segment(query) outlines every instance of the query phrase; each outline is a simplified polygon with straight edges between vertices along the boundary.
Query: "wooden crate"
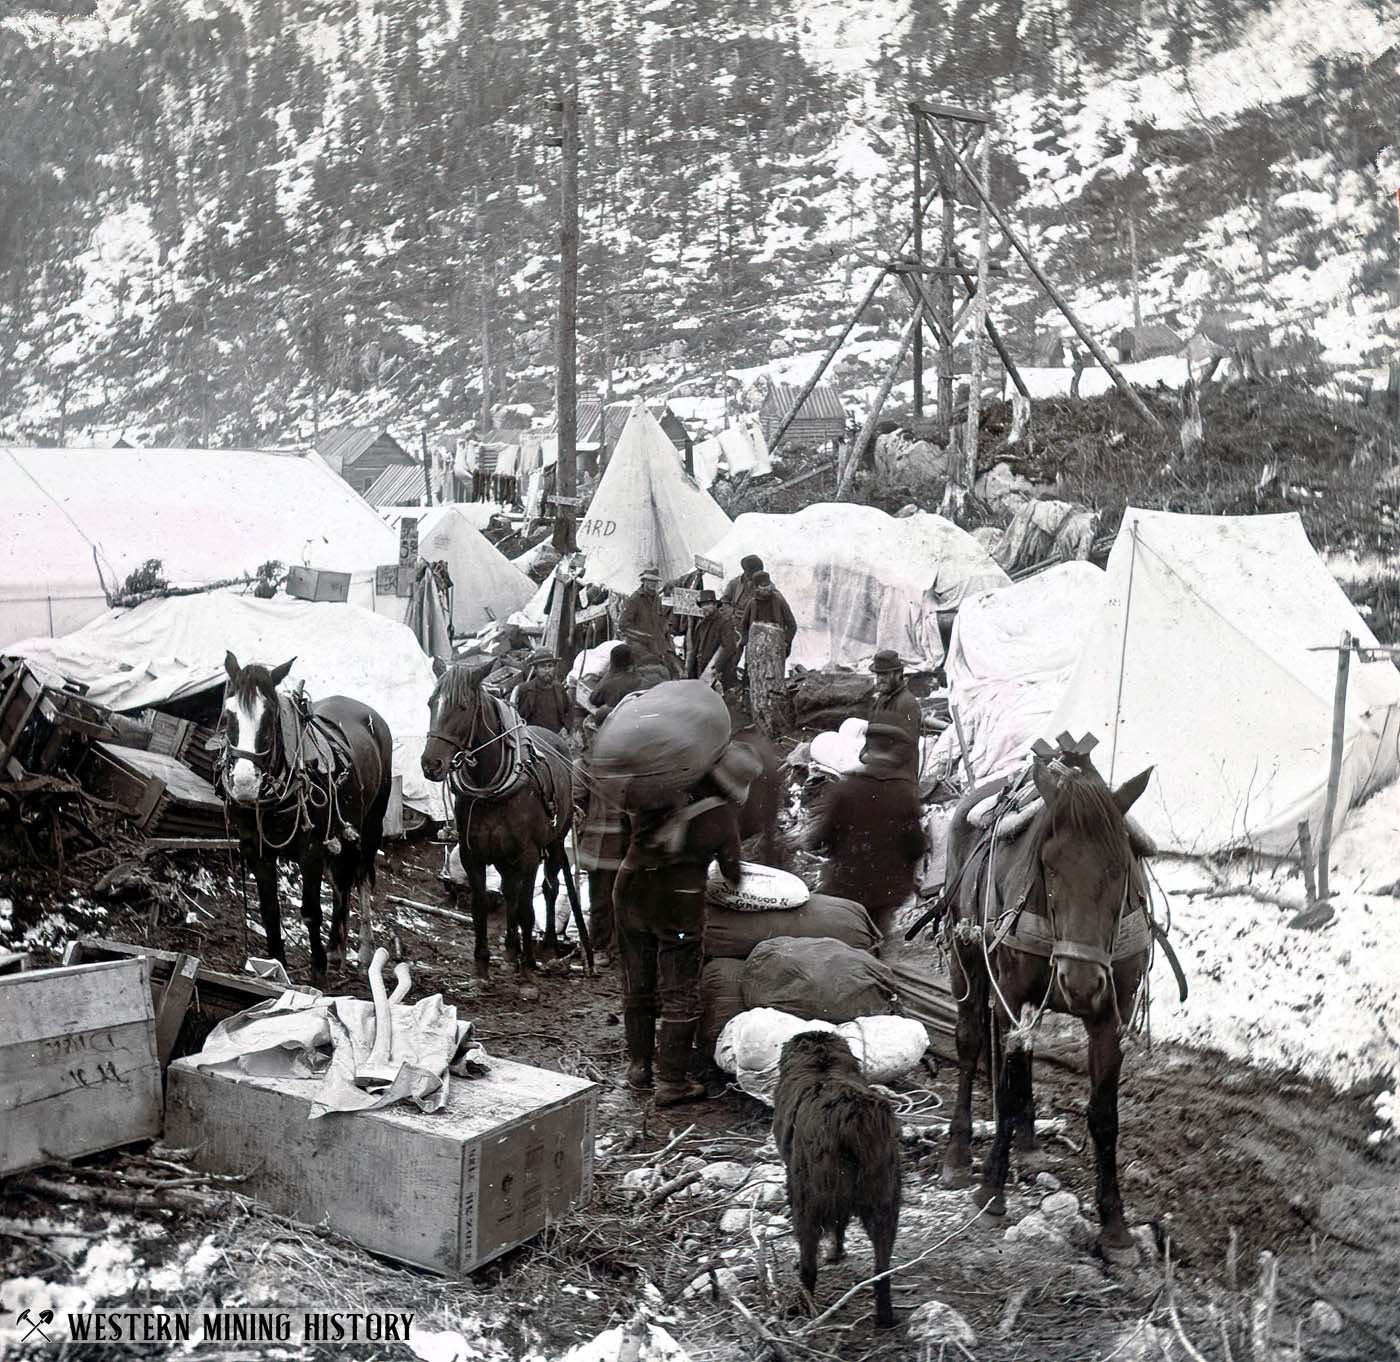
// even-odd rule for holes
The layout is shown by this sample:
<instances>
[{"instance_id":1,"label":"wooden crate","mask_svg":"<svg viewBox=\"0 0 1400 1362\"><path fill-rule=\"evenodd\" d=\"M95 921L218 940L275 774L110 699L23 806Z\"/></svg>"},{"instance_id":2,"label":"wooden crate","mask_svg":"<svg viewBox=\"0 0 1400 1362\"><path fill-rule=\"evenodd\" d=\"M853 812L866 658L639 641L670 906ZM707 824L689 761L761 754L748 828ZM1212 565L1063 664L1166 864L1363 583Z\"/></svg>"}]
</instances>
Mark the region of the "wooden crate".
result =
<instances>
[{"instance_id":1,"label":"wooden crate","mask_svg":"<svg viewBox=\"0 0 1400 1362\"><path fill-rule=\"evenodd\" d=\"M493 1058L487 1078L451 1078L448 1105L435 1115L404 1107L307 1119L320 1080L206 1073L181 1058L168 1071L165 1140L178 1147L200 1146L191 1160L203 1170L247 1175L239 1190L280 1213L313 1225L322 1223L373 1252L447 1276L462 1276L533 1237L545 1224L591 1196L597 1086L576 1078Z\"/></svg>"},{"instance_id":2,"label":"wooden crate","mask_svg":"<svg viewBox=\"0 0 1400 1362\"><path fill-rule=\"evenodd\" d=\"M111 712L71 692L44 685L22 660L0 661L0 775L20 779L26 772L45 773L52 771L66 738L73 736L85 741L115 737Z\"/></svg>"},{"instance_id":3,"label":"wooden crate","mask_svg":"<svg viewBox=\"0 0 1400 1362\"><path fill-rule=\"evenodd\" d=\"M132 959L0 975L0 1176L48 1162L73 1158L159 1135L161 1125L161 1084L148 962Z\"/></svg>"},{"instance_id":4,"label":"wooden crate","mask_svg":"<svg viewBox=\"0 0 1400 1362\"><path fill-rule=\"evenodd\" d=\"M288 596L315 602L347 602L352 574L292 565L289 569L285 590Z\"/></svg>"},{"instance_id":5,"label":"wooden crate","mask_svg":"<svg viewBox=\"0 0 1400 1362\"><path fill-rule=\"evenodd\" d=\"M222 801L212 786L179 761L161 753L100 742L91 744L77 773L85 788L119 806L147 835L163 837L218 837L227 835L227 815Z\"/></svg>"}]
</instances>

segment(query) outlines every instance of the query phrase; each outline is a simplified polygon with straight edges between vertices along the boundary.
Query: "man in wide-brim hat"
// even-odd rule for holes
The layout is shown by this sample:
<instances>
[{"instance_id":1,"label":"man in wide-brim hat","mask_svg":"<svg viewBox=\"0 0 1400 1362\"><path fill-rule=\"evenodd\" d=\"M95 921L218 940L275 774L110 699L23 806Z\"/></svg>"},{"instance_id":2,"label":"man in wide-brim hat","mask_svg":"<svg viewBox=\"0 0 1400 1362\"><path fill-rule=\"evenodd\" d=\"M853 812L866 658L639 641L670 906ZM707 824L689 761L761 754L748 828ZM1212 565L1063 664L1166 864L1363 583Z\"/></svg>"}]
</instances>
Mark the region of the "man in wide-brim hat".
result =
<instances>
[{"instance_id":1,"label":"man in wide-brim hat","mask_svg":"<svg viewBox=\"0 0 1400 1362\"><path fill-rule=\"evenodd\" d=\"M741 572L725 585L722 595L723 600L734 612L736 621L741 618L754 592L754 576L764 570L764 563L760 557L751 554L743 557L740 561Z\"/></svg>"},{"instance_id":2,"label":"man in wide-brim hat","mask_svg":"<svg viewBox=\"0 0 1400 1362\"><path fill-rule=\"evenodd\" d=\"M805 839L808 849L828 853L821 884L821 892L863 903L886 942L891 937L897 911L915 892L918 865L928 846L916 785L909 773L909 736L899 725L872 722L867 728L860 766L828 787Z\"/></svg>"},{"instance_id":3,"label":"man in wide-brim hat","mask_svg":"<svg viewBox=\"0 0 1400 1362\"><path fill-rule=\"evenodd\" d=\"M639 587L624 601L619 618L619 630L623 640L632 647L640 664L650 661L663 662L674 676L676 659L668 628L667 613L660 594L661 576L657 567L648 564L639 574Z\"/></svg>"},{"instance_id":4,"label":"man in wide-brim hat","mask_svg":"<svg viewBox=\"0 0 1400 1362\"><path fill-rule=\"evenodd\" d=\"M877 652L872 659L871 668L876 680L876 689L869 716L871 723L890 724L905 730L910 742L909 755L911 775L918 779L922 714L919 703L906 684L903 660L893 650L884 649Z\"/></svg>"},{"instance_id":5,"label":"man in wide-brim hat","mask_svg":"<svg viewBox=\"0 0 1400 1362\"><path fill-rule=\"evenodd\" d=\"M557 659L554 654L543 648L532 653L527 661L524 679L512 692L511 701L527 724L559 732L567 731L570 726L571 707L566 690L557 677Z\"/></svg>"},{"instance_id":6,"label":"man in wide-brim hat","mask_svg":"<svg viewBox=\"0 0 1400 1362\"><path fill-rule=\"evenodd\" d=\"M732 609L718 597L713 590L705 589L700 591L697 602L702 614L695 624L687 674L692 679L716 679L724 690L730 690L738 685L739 630Z\"/></svg>"}]
</instances>

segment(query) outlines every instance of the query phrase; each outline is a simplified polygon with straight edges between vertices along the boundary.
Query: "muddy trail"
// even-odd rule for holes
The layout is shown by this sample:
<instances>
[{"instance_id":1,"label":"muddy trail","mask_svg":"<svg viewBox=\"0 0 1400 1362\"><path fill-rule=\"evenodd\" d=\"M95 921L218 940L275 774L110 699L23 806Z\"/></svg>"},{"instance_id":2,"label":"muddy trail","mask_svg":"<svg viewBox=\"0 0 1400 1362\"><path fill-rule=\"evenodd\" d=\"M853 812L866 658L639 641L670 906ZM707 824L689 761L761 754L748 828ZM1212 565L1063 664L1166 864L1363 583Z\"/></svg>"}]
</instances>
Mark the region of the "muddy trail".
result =
<instances>
[{"instance_id":1,"label":"muddy trail","mask_svg":"<svg viewBox=\"0 0 1400 1362\"><path fill-rule=\"evenodd\" d=\"M795 1248L790 1236L720 1230L725 1197L680 1195L655 1205L628 1192L626 1173L651 1166L664 1178L715 1158L771 1163L768 1109L733 1090L696 1107L660 1113L616 1084L624 1053L617 983L606 970L589 979L576 959L553 963L522 986L502 960L499 913L492 921L493 978L485 985L474 976L470 930L385 899L445 905L440 848L425 842L392 857L379 882L376 933L414 964L416 997L436 990L473 1022L489 1054L590 1077L602 1084L593 1203L460 1284L390 1267L342 1243L315 1281L349 1298L485 1321L507 1357L552 1356L629 1317L641 1297L697 1362L744 1357L1055 1359L1161 1358L1268 1359L1400 1358L1400 1154L1369 1144L1366 1098L1174 1047L1135 1045L1124 1064L1119 1159L1130 1222L1142 1246L1136 1268L1109 1267L1081 1235L1047 1239L1038 1207L1049 1189L1072 1191L1095 1226L1093 1156L1083 1116L1088 1094L1073 1030L1054 1030L1036 1067L1038 1116L1062 1118L1063 1135L1047 1139L1019 1175L1004 1221L976 1218L969 1193L940 1190L936 1178L956 1071L941 1058L905 1125L905 1204L895 1256L898 1330L876 1331L868 1289L815 1329L797 1308ZM218 858L155 910L147 898L105 908L67 893L14 894L17 909L36 922L199 954L208 965L240 973L245 955L262 953L255 903L246 925L226 860ZM165 1224L160 1236L132 1228L149 1262L186 1255L200 1234L214 1236L221 1254L202 1290L224 1298L279 1300L299 1279L267 1272L265 1238L282 1235L245 1208L239 1216ZM680 1295L705 1262L750 1265L755 1254L771 1263L773 1287L751 1282L741 1297L750 1318L712 1290ZM926 1344L908 1335L909 1316L931 1299L952 1307L971 1331L967 1341ZM76 1205L61 1209L0 1185L0 1222L15 1225L64 1210L87 1227L105 1226L111 1215ZM823 1311L872 1272L867 1241L855 1232L847 1262L822 1269L817 1300ZM66 1268L26 1239L0 1238L0 1275L62 1279ZM290 904L284 912L294 979L306 972L305 935ZM364 977L347 973L330 988L368 997ZM141 1285L124 1304L152 1304L161 1296ZM1270 1254L1278 1274L1271 1294L1260 1286ZM123 1154L98 1160L119 1171ZM978 1117L991 1115L980 1089Z\"/></svg>"}]
</instances>

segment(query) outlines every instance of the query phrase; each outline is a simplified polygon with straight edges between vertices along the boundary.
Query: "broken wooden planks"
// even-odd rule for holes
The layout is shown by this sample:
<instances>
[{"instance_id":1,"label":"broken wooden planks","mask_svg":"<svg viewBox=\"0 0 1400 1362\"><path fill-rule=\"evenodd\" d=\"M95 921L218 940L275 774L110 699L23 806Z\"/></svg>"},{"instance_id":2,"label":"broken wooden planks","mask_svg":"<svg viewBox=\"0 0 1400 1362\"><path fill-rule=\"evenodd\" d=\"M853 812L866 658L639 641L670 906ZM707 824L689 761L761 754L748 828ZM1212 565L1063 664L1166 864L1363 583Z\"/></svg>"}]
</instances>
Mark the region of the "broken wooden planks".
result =
<instances>
[{"instance_id":1,"label":"broken wooden planks","mask_svg":"<svg viewBox=\"0 0 1400 1362\"><path fill-rule=\"evenodd\" d=\"M162 1118L161 1085L149 964L140 958L0 975L0 1161L0 1176L53 1161L73 1158L159 1135Z\"/></svg>"}]
</instances>

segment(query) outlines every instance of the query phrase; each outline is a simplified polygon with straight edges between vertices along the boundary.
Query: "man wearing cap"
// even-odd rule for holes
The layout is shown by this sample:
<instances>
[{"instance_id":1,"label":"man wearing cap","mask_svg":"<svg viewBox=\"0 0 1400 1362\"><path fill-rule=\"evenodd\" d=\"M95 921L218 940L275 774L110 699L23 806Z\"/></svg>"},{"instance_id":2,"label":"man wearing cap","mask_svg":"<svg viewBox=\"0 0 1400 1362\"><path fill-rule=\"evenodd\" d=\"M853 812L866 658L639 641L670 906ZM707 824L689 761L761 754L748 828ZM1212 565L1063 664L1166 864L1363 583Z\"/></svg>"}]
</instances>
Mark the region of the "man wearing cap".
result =
<instances>
[{"instance_id":1,"label":"man wearing cap","mask_svg":"<svg viewBox=\"0 0 1400 1362\"><path fill-rule=\"evenodd\" d=\"M533 652L528 660L525 677L511 694L511 702L527 724L544 728L557 733L568 731L570 715L570 705L566 691L557 678L555 671L556 657L544 649Z\"/></svg>"},{"instance_id":2,"label":"man wearing cap","mask_svg":"<svg viewBox=\"0 0 1400 1362\"><path fill-rule=\"evenodd\" d=\"M756 623L767 623L778 624L782 629L785 640L785 657L789 655L797 630L795 618L787 600L773 585L770 575L765 571L758 571L753 578L753 594L741 617L740 628L742 649L747 650L751 626Z\"/></svg>"},{"instance_id":3,"label":"man wearing cap","mask_svg":"<svg viewBox=\"0 0 1400 1362\"><path fill-rule=\"evenodd\" d=\"M863 903L888 946L897 910L916 889L917 867L928 846L916 785L909 775L909 738L905 729L893 724L871 722L867 729L860 767L840 778L827 790L805 839L808 849L828 853L822 877L821 892Z\"/></svg>"},{"instance_id":4,"label":"man wearing cap","mask_svg":"<svg viewBox=\"0 0 1400 1362\"><path fill-rule=\"evenodd\" d=\"M903 662L893 650L884 649L876 652L870 667L876 678L876 692L870 707L870 722L893 725L905 731L909 738L911 759L910 772L917 782L919 770L919 743L922 724L922 713L918 700L909 690L905 681Z\"/></svg>"},{"instance_id":5,"label":"man wearing cap","mask_svg":"<svg viewBox=\"0 0 1400 1362\"><path fill-rule=\"evenodd\" d=\"M713 590L706 589L699 592L697 604L703 613L695 626L687 673L688 679L705 679L711 677L718 680L722 689L731 690L738 685L737 669L740 643L738 627L731 607L717 597Z\"/></svg>"},{"instance_id":6,"label":"man wearing cap","mask_svg":"<svg viewBox=\"0 0 1400 1362\"><path fill-rule=\"evenodd\" d=\"M623 639L632 647L640 662L657 661L671 667L674 661L674 651L668 634L667 614L659 593L661 578L657 567L648 566L641 571L639 588L627 598L622 607L619 619L619 629Z\"/></svg>"},{"instance_id":7,"label":"man wearing cap","mask_svg":"<svg viewBox=\"0 0 1400 1362\"><path fill-rule=\"evenodd\" d=\"M623 989L623 1016L628 1059L626 1086L640 1090L652 1086L655 1059L655 1105L662 1108L703 1098L705 1087L687 1077L699 1020L706 884L710 863L717 860L725 880L736 886L741 876L738 813L762 764L746 746L732 743L718 763L675 807L626 815L630 832L628 849L616 881L614 897Z\"/></svg>"},{"instance_id":8,"label":"man wearing cap","mask_svg":"<svg viewBox=\"0 0 1400 1362\"><path fill-rule=\"evenodd\" d=\"M759 572L763 571L764 565L761 559L755 555L747 555L740 560L741 573L729 581L723 589L722 600L733 610L736 619L741 619L754 591L753 578Z\"/></svg>"}]
</instances>

